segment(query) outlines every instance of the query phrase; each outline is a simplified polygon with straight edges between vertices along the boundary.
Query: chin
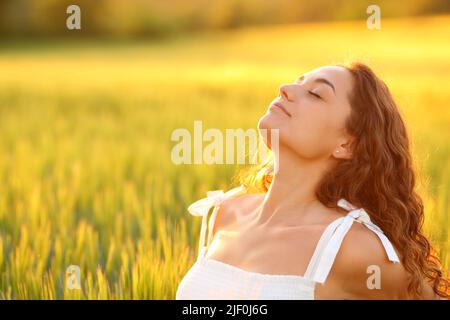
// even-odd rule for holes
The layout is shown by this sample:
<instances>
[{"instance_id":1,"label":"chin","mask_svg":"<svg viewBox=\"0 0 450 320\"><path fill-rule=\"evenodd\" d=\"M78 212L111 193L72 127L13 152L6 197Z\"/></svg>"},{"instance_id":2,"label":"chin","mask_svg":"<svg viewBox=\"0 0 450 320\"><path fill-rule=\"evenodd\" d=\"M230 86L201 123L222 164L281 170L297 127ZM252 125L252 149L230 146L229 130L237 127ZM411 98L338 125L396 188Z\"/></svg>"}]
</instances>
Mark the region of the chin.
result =
<instances>
[{"instance_id":1,"label":"chin","mask_svg":"<svg viewBox=\"0 0 450 320\"><path fill-rule=\"evenodd\" d=\"M271 130L274 129L279 129L279 139L281 139L281 132L282 132L280 120L274 117L273 118L271 114L265 114L264 116L259 119L258 125L259 133L267 147L271 150Z\"/></svg>"},{"instance_id":2,"label":"chin","mask_svg":"<svg viewBox=\"0 0 450 320\"><path fill-rule=\"evenodd\" d=\"M258 126L259 129L264 129L268 130L273 129L280 129L280 120L275 117L274 117L272 113L266 113L259 119Z\"/></svg>"}]
</instances>

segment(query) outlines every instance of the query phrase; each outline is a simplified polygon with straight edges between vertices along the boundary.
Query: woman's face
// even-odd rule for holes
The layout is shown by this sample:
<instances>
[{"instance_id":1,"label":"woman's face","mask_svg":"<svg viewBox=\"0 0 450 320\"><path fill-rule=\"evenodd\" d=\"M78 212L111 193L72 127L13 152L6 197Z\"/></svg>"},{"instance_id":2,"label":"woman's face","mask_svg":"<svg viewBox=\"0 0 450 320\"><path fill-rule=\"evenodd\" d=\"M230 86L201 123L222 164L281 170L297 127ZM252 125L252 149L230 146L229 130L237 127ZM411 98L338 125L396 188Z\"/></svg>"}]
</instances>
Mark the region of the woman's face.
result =
<instances>
[{"instance_id":1,"label":"woman's face","mask_svg":"<svg viewBox=\"0 0 450 320\"><path fill-rule=\"evenodd\" d=\"M301 157L311 159L326 157L333 155L342 158L350 155L346 144L349 140L344 127L345 121L350 114L351 108L348 96L352 89L352 76L348 70L343 67L335 66L324 66L304 74L292 83L280 85L279 96L273 100L267 111L259 121L259 129L279 129L279 147L287 146ZM277 104L281 107L273 107Z\"/></svg>"}]
</instances>

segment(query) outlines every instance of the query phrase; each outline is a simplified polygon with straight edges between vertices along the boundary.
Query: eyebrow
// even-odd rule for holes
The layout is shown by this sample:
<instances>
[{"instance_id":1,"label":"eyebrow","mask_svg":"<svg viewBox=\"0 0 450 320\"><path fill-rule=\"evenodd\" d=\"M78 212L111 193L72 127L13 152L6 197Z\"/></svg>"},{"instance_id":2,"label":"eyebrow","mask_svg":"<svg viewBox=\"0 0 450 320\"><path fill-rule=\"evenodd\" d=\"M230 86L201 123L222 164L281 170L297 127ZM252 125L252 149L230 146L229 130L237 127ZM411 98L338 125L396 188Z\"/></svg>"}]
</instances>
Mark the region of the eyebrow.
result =
<instances>
[{"instance_id":1,"label":"eyebrow","mask_svg":"<svg viewBox=\"0 0 450 320\"><path fill-rule=\"evenodd\" d=\"M326 84L332 88L335 94L335 90L336 91L334 86L331 82L324 78L316 78L318 79L314 79L313 82L317 82ZM303 81L305 77L303 74L302 76L297 79L299 81Z\"/></svg>"}]
</instances>

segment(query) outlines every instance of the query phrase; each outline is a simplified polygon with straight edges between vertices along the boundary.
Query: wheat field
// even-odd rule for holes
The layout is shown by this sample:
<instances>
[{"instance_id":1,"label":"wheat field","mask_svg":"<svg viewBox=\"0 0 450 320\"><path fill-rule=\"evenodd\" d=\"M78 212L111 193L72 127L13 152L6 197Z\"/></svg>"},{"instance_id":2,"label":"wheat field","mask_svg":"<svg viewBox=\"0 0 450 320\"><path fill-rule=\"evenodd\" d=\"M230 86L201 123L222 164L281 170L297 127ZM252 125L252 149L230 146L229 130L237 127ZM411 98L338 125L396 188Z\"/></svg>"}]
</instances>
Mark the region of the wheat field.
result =
<instances>
[{"instance_id":1,"label":"wheat field","mask_svg":"<svg viewBox=\"0 0 450 320\"><path fill-rule=\"evenodd\" d=\"M201 220L187 214L187 206L210 190L230 188L231 178L240 165L177 165L171 162L171 132L177 128L192 129L194 120L202 120L204 128L256 128L258 120L277 93L280 83L292 81L302 73L323 65L350 60L367 62L387 83L396 98L409 130L419 179L418 188L425 201L426 215L425 230L436 245L446 268L450 267L449 249L450 177L450 15L409 19L383 20L382 30L368 30L363 21L306 24L248 28L234 31L202 34L156 42L143 41L73 40L18 42L1 42L0 50L0 299L174 299L177 285L195 259ZM71 265L80 266L81 289L69 290L66 285L66 268Z\"/></svg>"}]
</instances>

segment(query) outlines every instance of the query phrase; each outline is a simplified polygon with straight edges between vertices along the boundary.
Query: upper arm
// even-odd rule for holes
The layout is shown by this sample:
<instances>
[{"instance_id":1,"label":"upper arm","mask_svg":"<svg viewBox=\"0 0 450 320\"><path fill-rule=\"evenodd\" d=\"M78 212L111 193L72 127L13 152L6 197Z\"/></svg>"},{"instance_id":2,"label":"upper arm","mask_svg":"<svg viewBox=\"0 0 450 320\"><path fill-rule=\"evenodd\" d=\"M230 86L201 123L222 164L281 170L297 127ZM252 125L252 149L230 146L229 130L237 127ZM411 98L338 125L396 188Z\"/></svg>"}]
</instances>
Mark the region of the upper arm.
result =
<instances>
[{"instance_id":1,"label":"upper arm","mask_svg":"<svg viewBox=\"0 0 450 320\"><path fill-rule=\"evenodd\" d=\"M357 224L348 234L342 245L342 253L338 262L344 290L352 297L366 299L411 299L412 297L408 294L409 274L401 263L394 263L389 260L382 244L377 235L366 229L363 225ZM420 299L440 299L431 286L425 279L422 279L422 290Z\"/></svg>"},{"instance_id":2,"label":"upper arm","mask_svg":"<svg viewBox=\"0 0 450 320\"><path fill-rule=\"evenodd\" d=\"M383 246L377 235L359 223L355 223L344 239L339 253L336 258L334 270L334 281L340 285L342 289L342 294L352 299L407 299L408 274L401 263L394 263L388 260L387 255Z\"/></svg>"}]
</instances>

